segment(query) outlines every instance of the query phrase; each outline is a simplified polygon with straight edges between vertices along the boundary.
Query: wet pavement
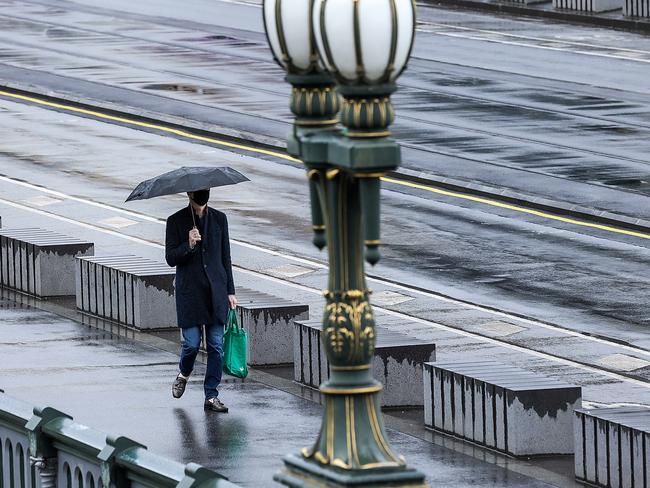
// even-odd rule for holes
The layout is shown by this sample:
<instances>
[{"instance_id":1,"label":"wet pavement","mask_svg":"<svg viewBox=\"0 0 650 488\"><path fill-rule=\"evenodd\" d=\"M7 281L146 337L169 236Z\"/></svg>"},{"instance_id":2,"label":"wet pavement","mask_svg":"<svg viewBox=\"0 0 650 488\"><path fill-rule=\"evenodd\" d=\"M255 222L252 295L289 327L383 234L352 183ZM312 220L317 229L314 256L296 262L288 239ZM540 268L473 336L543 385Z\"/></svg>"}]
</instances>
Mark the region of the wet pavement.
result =
<instances>
[{"instance_id":1,"label":"wet pavement","mask_svg":"<svg viewBox=\"0 0 650 488\"><path fill-rule=\"evenodd\" d=\"M642 35L535 20L527 20L419 7L420 22L414 56L395 99L398 116L395 133L405 149L405 169L487 186L497 192L510 189L529 199L543 198L650 220L647 159L650 124L650 94L645 83L650 41ZM3 48L0 71L6 84L26 87L35 86L82 99L133 107L133 111L160 112L207 125L213 124L256 140L282 141L288 129L287 88L280 70L272 62L262 33L259 5L193 1L179 19L172 3L132 5L124 1L79 3L66 1L40 2L11 0L0 3Z\"/></svg>"},{"instance_id":2,"label":"wet pavement","mask_svg":"<svg viewBox=\"0 0 650 488\"><path fill-rule=\"evenodd\" d=\"M0 299L0 385L8 394L38 405L48 404L73 416L76 421L110 433L128 436L147 445L151 451L184 463L197 462L214 469L242 487L273 487L272 475L281 468L281 457L311 444L319 430L321 409L318 404L253 380L226 380L219 394L231 411L224 415L204 412L202 408L202 365L197 366L183 398L177 401L171 397L170 386L177 371L176 355L133 340L117 337L62 318L50 313L19 305L5 297ZM554 475L563 481L559 484L549 484L507 469L507 458L498 465L393 430L388 433L395 450L406 456L410 464L426 473L430 486L538 488L556 486L573 486L566 473Z\"/></svg>"}]
</instances>

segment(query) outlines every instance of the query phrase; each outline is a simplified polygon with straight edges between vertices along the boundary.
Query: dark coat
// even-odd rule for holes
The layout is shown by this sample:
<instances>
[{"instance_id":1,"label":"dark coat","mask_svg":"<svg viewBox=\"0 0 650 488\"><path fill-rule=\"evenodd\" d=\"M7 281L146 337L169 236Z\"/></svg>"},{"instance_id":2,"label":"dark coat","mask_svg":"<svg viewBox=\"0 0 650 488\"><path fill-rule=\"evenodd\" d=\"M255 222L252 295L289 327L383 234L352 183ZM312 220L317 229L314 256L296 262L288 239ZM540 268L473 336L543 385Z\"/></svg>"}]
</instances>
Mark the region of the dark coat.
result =
<instances>
[{"instance_id":1,"label":"dark coat","mask_svg":"<svg viewBox=\"0 0 650 488\"><path fill-rule=\"evenodd\" d=\"M169 266L176 267L175 292L178 326L184 328L208 324L225 324L229 308L228 295L235 294L235 288L233 279L227 218L225 214L209 207L204 218L204 229L199 229L202 239L192 250L189 245L189 233L193 226L191 208L188 206L167 218L166 233L166 260Z\"/></svg>"}]
</instances>

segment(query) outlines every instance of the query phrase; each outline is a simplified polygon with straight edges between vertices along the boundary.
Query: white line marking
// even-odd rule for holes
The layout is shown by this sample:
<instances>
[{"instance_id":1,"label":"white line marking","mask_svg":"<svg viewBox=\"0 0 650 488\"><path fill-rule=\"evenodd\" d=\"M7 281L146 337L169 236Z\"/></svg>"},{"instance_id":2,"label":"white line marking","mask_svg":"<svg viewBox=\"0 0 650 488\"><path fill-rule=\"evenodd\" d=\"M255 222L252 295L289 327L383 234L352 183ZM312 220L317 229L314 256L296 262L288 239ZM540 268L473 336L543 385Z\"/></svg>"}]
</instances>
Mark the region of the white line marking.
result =
<instances>
[{"instance_id":1,"label":"white line marking","mask_svg":"<svg viewBox=\"0 0 650 488\"><path fill-rule=\"evenodd\" d=\"M443 36L488 42L523 47L527 47L546 50L566 52L569 53L608 58L645 63L650 63L650 59L641 59L629 57L618 56L604 53L565 49L554 47L531 44L520 42L508 41L496 39L490 39L474 36L467 36L459 34L438 32L434 31L422 31Z\"/></svg>"},{"instance_id":2,"label":"white line marking","mask_svg":"<svg viewBox=\"0 0 650 488\"><path fill-rule=\"evenodd\" d=\"M481 29L431 22L424 21L417 24L420 25L432 26L446 29L464 31L492 35L499 37L505 37L524 40L528 40L540 42L546 42L599 49L610 51L625 52L636 54L650 55L650 51L626 48L613 47L568 40L563 40L555 38L543 38L532 36L524 36L516 34L505 33L496 31ZM436 31L423 31L426 32L439 33Z\"/></svg>"},{"instance_id":3,"label":"white line marking","mask_svg":"<svg viewBox=\"0 0 650 488\"><path fill-rule=\"evenodd\" d=\"M503 318L571 336L597 343L615 347L637 354L650 357L650 351L618 343L572 330L526 318L440 295L434 292L422 290L375 277L367 277L368 282L373 283L425 297L479 311ZM39 191L65 199L116 212L162 225L166 223L165 219L153 217L137 212L74 196L8 177L0 175L0 180L9 183ZM243 241L231 238L232 244L313 267L320 269L327 269L327 265L315 260L294 256ZM92 229L106 231L125 238L130 236L87 224L83 224ZM63 217L58 217L63 220L74 223L79 222ZM43 214L57 218L55 214L43 211Z\"/></svg>"},{"instance_id":4,"label":"white line marking","mask_svg":"<svg viewBox=\"0 0 650 488\"><path fill-rule=\"evenodd\" d=\"M533 350L520 346L504 342L474 333L458 329L435 322L384 308L380 306L373 305L374 309L381 312L401 319L415 322L466 337L486 342L494 345L521 352L551 361L559 363L611 378L619 381L623 381L647 388L650 388L650 383L593 367L567 359L551 355L546 353ZM293 287L309 293L318 294L322 294L321 291L307 286L289 282L253 271L241 268L237 271L257 277L261 276L265 279Z\"/></svg>"},{"instance_id":5,"label":"white line marking","mask_svg":"<svg viewBox=\"0 0 650 488\"><path fill-rule=\"evenodd\" d=\"M134 237L114 231L90 224L89 224L65 217L46 211L37 209L0 198L0 203L16 208L52 218L61 221L77 225L89 229L101 232L114 236L126 239L135 242L158 248L164 248L164 246L140 238Z\"/></svg>"}]
</instances>

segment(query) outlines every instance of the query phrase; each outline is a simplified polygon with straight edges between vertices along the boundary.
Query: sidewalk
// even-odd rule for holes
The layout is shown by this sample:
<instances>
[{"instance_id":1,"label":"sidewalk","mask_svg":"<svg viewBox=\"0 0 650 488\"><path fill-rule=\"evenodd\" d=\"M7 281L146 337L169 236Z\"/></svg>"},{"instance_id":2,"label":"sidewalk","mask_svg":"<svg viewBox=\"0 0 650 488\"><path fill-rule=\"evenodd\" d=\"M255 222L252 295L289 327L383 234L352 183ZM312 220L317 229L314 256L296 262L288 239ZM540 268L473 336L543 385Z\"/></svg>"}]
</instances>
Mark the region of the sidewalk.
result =
<instances>
[{"instance_id":1,"label":"sidewalk","mask_svg":"<svg viewBox=\"0 0 650 488\"><path fill-rule=\"evenodd\" d=\"M76 421L101 430L130 437L147 445L151 451L184 463L196 462L216 470L238 485L253 487L273 486L272 475L281 468L283 455L301 450L315 440L320 424L321 407L317 404L250 379L244 381L227 379L221 389L221 396L231 411L225 415L205 413L202 408L202 385L203 365L198 366L182 399L174 400L169 387L177 371L177 355L146 344L89 328L50 313L23 306L4 297L0 301L0 386L10 395L40 405L47 404L72 415ZM552 486L571 487L569 464L561 462L568 470L560 484L553 485L510 471L503 467L391 430L389 436L394 448L405 456L410 464L425 472L431 485L451 488L472 487L546 488Z\"/></svg>"}]
</instances>

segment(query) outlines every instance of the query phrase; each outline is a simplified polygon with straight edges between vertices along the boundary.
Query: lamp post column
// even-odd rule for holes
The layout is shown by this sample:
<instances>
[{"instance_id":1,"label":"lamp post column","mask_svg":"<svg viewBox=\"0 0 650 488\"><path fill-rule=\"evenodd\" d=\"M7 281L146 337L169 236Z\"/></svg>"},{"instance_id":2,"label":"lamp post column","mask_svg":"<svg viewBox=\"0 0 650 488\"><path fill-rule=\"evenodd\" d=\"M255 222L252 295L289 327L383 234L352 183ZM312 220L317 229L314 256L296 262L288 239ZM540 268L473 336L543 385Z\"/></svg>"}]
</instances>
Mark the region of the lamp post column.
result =
<instances>
[{"instance_id":1,"label":"lamp post column","mask_svg":"<svg viewBox=\"0 0 650 488\"><path fill-rule=\"evenodd\" d=\"M370 487L426 488L422 474L406 465L404 458L393 451L386 437L379 397L383 386L372 375L376 336L375 322L365 278L364 261L374 265L379 259L380 177L400 164L399 145L389 137L388 127L395 118L389 96L395 89L394 81L406 65L412 43L415 21L414 4L409 0L264 0L264 21L269 44L276 60L287 72L287 81L292 84L291 109L296 118L288 143L288 152L305 162L309 182L314 243L320 249L327 245L330 268L321 336L330 366L330 377L321 387L324 409L320 432L313 445L283 459L286 467L273 478L288 487L318 488ZM344 97L340 117L343 132L336 127L339 99L338 92Z\"/></svg>"},{"instance_id":2,"label":"lamp post column","mask_svg":"<svg viewBox=\"0 0 650 488\"><path fill-rule=\"evenodd\" d=\"M388 95L392 90L391 86L379 99L371 93L341 89L344 98L341 119L347 130L347 136L331 135L320 139L327 140L327 164L312 166L308 173L310 185L317 197L312 199L312 211L326 232L330 268L322 330L322 338L330 366L330 379L319 388L323 395L324 413L320 432L313 446L302 450L300 454L285 457L285 469L274 478L289 487L348 487L425 487L423 474L407 467L404 458L393 451L386 437L379 399L382 385L373 378L372 367L376 337L375 322L365 278L364 260L374 265L379 259L379 204L380 176L399 165L399 148L394 140L385 138L392 117L383 114L393 114ZM320 138L307 137L302 140L303 149Z\"/></svg>"}]
</instances>

